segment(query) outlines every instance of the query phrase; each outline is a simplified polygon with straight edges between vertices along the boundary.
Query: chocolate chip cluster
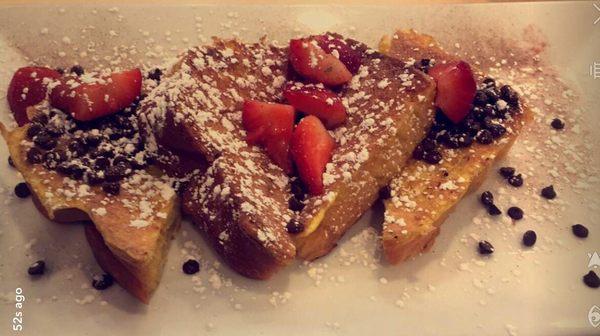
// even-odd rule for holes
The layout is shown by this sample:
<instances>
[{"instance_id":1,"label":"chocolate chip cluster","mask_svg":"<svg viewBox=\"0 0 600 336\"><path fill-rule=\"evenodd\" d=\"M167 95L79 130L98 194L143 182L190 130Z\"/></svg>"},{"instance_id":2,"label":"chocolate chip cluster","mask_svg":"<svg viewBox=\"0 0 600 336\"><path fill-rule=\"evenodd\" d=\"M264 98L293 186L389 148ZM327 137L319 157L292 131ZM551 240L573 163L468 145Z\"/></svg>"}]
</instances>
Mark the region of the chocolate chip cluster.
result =
<instances>
[{"instance_id":1,"label":"chocolate chip cluster","mask_svg":"<svg viewBox=\"0 0 600 336\"><path fill-rule=\"evenodd\" d=\"M89 185L101 185L103 190L108 194L113 195L120 194L120 181L131 175L137 170L143 169L150 163L151 158L146 152L143 140L139 133L135 114L135 105L117 113L109 116L86 122L77 121L61 111L54 109L49 109L35 116L27 128L27 138L33 142L33 146L27 151L27 161L32 164L41 164L47 169L55 171L74 180L82 181Z\"/></svg>"},{"instance_id":2,"label":"chocolate chip cluster","mask_svg":"<svg viewBox=\"0 0 600 336\"><path fill-rule=\"evenodd\" d=\"M485 78L477 91L473 101L472 108L468 115L459 123L455 124L447 118L441 110L437 109L434 121L426 137L415 149L412 158L432 164L438 164L442 159L440 146L453 149L469 147L475 141L483 145L491 144L494 140L503 136L507 130L503 125L504 121L520 111L518 94L510 86L505 85L498 88L494 79L490 78Z\"/></svg>"}]
</instances>

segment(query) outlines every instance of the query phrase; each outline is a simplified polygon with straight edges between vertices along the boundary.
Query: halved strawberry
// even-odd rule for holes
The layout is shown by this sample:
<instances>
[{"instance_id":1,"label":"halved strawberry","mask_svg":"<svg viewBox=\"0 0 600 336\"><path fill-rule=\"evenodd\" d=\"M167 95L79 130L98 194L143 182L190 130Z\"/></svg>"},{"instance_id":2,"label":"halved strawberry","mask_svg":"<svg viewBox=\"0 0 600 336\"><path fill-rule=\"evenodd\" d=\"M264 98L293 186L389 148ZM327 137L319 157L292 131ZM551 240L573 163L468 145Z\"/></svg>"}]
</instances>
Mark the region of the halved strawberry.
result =
<instances>
[{"instance_id":1,"label":"halved strawberry","mask_svg":"<svg viewBox=\"0 0 600 336\"><path fill-rule=\"evenodd\" d=\"M327 33L327 34L312 36L317 42L319 47L329 54L331 54L335 51L338 55L340 60L352 74L356 74L358 71L362 62L363 55L362 51L358 51L358 44L351 44L347 41L343 39L339 35Z\"/></svg>"},{"instance_id":2,"label":"halved strawberry","mask_svg":"<svg viewBox=\"0 0 600 336\"><path fill-rule=\"evenodd\" d=\"M61 75L56 70L44 67L24 67L17 70L14 74L9 85L7 92L7 100L10 108L14 115L16 121L20 127L29 122L26 112L27 107L35 105L39 103L45 99L47 94L47 86L50 81L58 79Z\"/></svg>"},{"instance_id":3,"label":"halved strawberry","mask_svg":"<svg viewBox=\"0 0 600 336\"><path fill-rule=\"evenodd\" d=\"M324 50L320 48L315 40L305 39L290 39L289 55L289 59L292 66L297 73L309 80L322 83L328 86L337 86L348 82L352 77L352 75L341 61L331 54L327 54Z\"/></svg>"},{"instance_id":4,"label":"halved strawberry","mask_svg":"<svg viewBox=\"0 0 600 336\"><path fill-rule=\"evenodd\" d=\"M324 193L323 176L327 163L330 161L335 144L334 139L329 134L319 119L314 116L307 116L299 122L294 131L291 143L291 151L292 157L297 167L300 178L312 195L318 195Z\"/></svg>"},{"instance_id":5,"label":"halved strawberry","mask_svg":"<svg viewBox=\"0 0 600 336\"><path fill-rule=\"evenodd\" d=\"M289 152L294 122L295 112L293 107L289 105L271 103L267 103L251 100L246 100L243 105L242 122L247 134L246 141L252 145L260 145L266 148L267 153L272 160L288 174L292 173L292 165Z\"/></svg>"},{"instance_id":6,"label":"halved strawberry","mask_svg":"<svg viewBox=\"0 0 600 336\"><path fill-rule=\"evenodd\" d=\"M468 114L476 92L476 83L471 69L468 63L461 61L457 61L444 64L438 64L429 69L428 74L436 80L437 87L437 91L435 103L444 113L447 117L455 123L460 122Z\"/></svg>"},{"instance_id":7,"label":"halved strawberry","mask_svg":"<svg viewBox=\"0 0 600 336\"><path fill-rule=\"evenodd\" d=\"M141 92L142 75L140 69L135 69L114 73L109 76L88 82L83 82L77 77L69 76L61 79L61 83L52 90L50 97L51 105L56 108L60 109L71 114L73 118L82 121L87 121L115 113L131 105L139 96Z\"/></svg>"},{"instance_id":8,"label":"halved strawberry","mask_svg":"<svg viewBox=\"0 0 600 336\"><path fill-rule=\"evenodd\" d=\"M313 115L319 118L328 129L332 129L342 124L347 118L346 110L339 96L330 90L310 84L309 85L295 84L288 84L284 89L283 94L286 100L296 109L306 114Z\"/></svg>"}]
</instances>

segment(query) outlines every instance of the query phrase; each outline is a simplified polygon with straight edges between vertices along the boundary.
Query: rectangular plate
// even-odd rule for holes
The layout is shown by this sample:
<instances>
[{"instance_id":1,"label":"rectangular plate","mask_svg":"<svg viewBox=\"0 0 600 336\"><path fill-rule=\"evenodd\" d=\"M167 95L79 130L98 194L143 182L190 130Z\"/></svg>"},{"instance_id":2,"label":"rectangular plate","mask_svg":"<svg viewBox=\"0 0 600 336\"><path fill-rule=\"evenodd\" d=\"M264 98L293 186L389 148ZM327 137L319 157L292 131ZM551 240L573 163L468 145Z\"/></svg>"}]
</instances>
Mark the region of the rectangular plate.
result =
<instances>
[{"instance_id":1,"label":"rectangular plate","mask_svg":"<svg viewBox=\"0 0 600 336\"><path fill-rule=\"evenodd\" d=\"M265 35L284 44L290 37L328 30L348 35L376 47L380 37L399 28L412 28L435 36L453 52L476 51L503 36L527 44L530 50L543 50L539 64L528 57L522 61L538 65L520 70L536 72L534 83L515 83L537 109L536 122L499 165L512 165L525 174L526 188L512 189L493 171L479 190L465 199L448 219L431 253L395 267L382 262L376 236L383 216L381 205L365 214L332 254L312 264L297 263L266 283L243 279L218 262L197 231L186 221L173 242L162 282L149 307L141 304L116 285L101 293L90 287L92 275L101 273L89 250L81 226L49 223L36 211L30 201L14 198L12 188L21 178L6 165L0 171L0 295L0 334L11 334L15 311L15 290L20 287L26 299L22 307L24 335L107 335L179 335L210 333L228 335L287 334L336 335L392 334L451 335L455 334L588 335L600 332L590 324L592 306L600 304L598 291L585 287L581 279L588 270L588 256L600 247L599 188L599 83L590 73L590 64L600 61L600 25L592 24L598 15L591 2L462 5L317 7L305 6L54 6L7 7L0 9L0 121L9 122L5 93L13 71L28 60L67 68L77 60L87 68L107 55L122 54L129 56L116 66L160 64L186 46L207 43L212 35L254 41ZM507 217L489 219L476 199L483 189L495 191L501 209L517 204L525 210L525 218L513 225ZM42 277L31 281L26 272L29 263L45 258L49 271ZM181 265L189 257L202 259L202 270L196 277L182 274ZM490 240L497 250L491 258L482 258L475 252L478 239ZM528 229L537 230L538 242L532 250L520 246L521 234ZM551 203L538 197L540 188L553 183L560 197ZM578 240L570 233L570 225L581 222L591 230L587 240ZM545 91L558 85L548 64L552 64L571 90ZM548 121L560 114L568 125L563 132L551 131ZM497 52L510 58L516 43L505 43ZM6 162L6 146L1 144L0 159ZM496 62L505 64L500 55Z\"/></svg>"}]
</instances>

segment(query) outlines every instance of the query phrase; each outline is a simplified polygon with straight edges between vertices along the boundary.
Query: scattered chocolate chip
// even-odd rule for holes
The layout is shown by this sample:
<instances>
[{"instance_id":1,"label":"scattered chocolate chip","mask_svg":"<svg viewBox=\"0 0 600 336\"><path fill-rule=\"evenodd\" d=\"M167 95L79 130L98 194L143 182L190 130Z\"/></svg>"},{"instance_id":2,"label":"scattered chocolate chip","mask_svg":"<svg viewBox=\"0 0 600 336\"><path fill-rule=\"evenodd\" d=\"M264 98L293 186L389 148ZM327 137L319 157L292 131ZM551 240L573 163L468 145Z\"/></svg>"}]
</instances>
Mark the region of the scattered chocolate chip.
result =
<instances>
[{"instance_id":1,"label":"scattered chocolate chip","mask_svg":"<svg viewBox=\"0 0 600 336\"><path fill-rule=\"evenodd\" d=\"M103 170L107 168L110 164L110 160L108 158L104 157L97 157L94 162L94 165L95 169L99 170Z\"/></svg>"},{"instance_id":2,"label":"scattered chocolate chip","mask_svg":"<svg viewBox=\"0 0 600 336\"><path fill-rule=\"evenodd\" d=\"M70 72L78 76L80 76L84 74L84 70L82 66L78 65L75 65L71 67Z\"/></svg>"},{"instance_id":3,"label":"scattered chocolate chip","mask_svg":"<svg viewBox=\"0 0 600 336\"><path fill-rule=\"evenodd\" d=\"M484 130L480 130L476 137L477 142L485 145L490 144L493 142L493 138L491 132L488 130L486 129L482 129Z\"/></svg>"},{"instance_id":4,"label":"scattered chocolate chip","mask_svg":"<svg viewBox=\"0 0 600 336\"><path fill-rule=\"evenodd\" d=\"M291 234L296 234L300 233L304 231L304 225L301 223L296 219L292 219L286 226L287 232Z\"/></svg>"},{"instance_id":5,"label":"scattered chocolate chip","mask_svg":"<svg viewBox=\"0 0 600 336\"><path fill-rule=\"evenodd\" d=\"M494 248L492 244L490 242L483 240L478 243L478 249L480 254L485 255L491 254L494 252Z\"/></svg>"},{"instance_id":6,"label":"scattered chocolate chip","mask_svg":"<svg viewBox=\"0 0 600 336\"><path fill-rule=\"evenodd\" d=\"M104 176L93 171L92 171L85 173L85 179L89 185L97 185L105 181Z\"/></svg>"},{"instance_id":7,"label":"scattered chocolate chip","mask_svg":"<svg viewBox=\"0 0 600 336\"><path fill-rule=\"evenodd\" d=\"M499 98L497 93L493 90L491 89L487 89L489 90L485 90L488 100L488 103L493 105L497 102Z\"/></svg>"},{"instance_id":8,"label":"scattered chocolate chip","mask_svg":"<svg viewBox=\"0 0 600 336\"><path fill-rule=\"evenodd\" d=\"M45 263L43 260L39 260L30 265L30 266L28 269L28 274L31 275L40 275L44 274L45 270Z\"/></svg>"},{"instance_id":9,"label":"scattered chocolate chip","mask_svg":"<svg viewBox=\"0 0 600 336\"><path fill-rule=\"evenodd\" d=\"M552 120L551 125L554 129L558 130L562 130L565 126L564 122L560 119L558 118L556 118Z\"/></svg>"},{"instance_id":10,"label":"scattered chocolate chip","mask_svg":"<svg viewBox=\"0 0 600 336\"><path fill-rule=\"evenodd\" d=\"M183 263L182 268L182 269L185 274L192 275L198 273L200 269L200 265L199 262L193 259L188 259L187 261Z\"/></svg>"},{"instance_id":11,"label":"scattered chocolate chip","mask_svg":"<svg viewBox=\"0 0 600 336\"><path fill-rule=\"evenodd\" d=\"M49 119L48 115L41 113L39 113L34 116L33 116L31 120L32 124L35 123L42 125L42 126L47 124L49 120Z\"/></svg>"},{"instance_id":12,"label":"scattered chocolate chip","mask_svg":"<svg viewBox=\"0 0 600 336\"><path fill-rule=\"evenodd\" d=\"M537 238L535 231L531 230L529 230L524 233L522 240L523 245L529 247L533 246L536 242Z\"/></svg>"},{"instance_id":13,"label":"scattered chocolate chip","mask_svg":"<svg viewBox=\"0 0 600 336\"><path fill-rule=\"evenodd\" d=\"M510 178L510 177L514 176L515 172L515 168L511 167L501 167L499 170L499 174L505 178L506 179Z\"/></svg>"},{"instance_id":14,"label":"scattered chocolate chip","mask_svg":"<svg viewBox=\"0 0 600 336\"><path fill-rule=\"evenodd\" d=\"M162 73L161 69L157 68L148 73L148 78L153 80L157 82L160 82L161 77L163 73Z\"/></svg>"},{"instance_id":15,"label":"scattered chocolate chip","mask_svg":"<svg viewBox=\"0 0 600 336\"><path fill-rule=\"evenodd\" d=\"M106 193L110 195L118 195L120 192L120 184L117 182L104 182L102 185L102 190Z\"/></svg>"},{"instance_id":16,"label":"scattered chocolate chip","mask_svg":"<svg viewBox=\"0 0 600 336\"><path fill-rule=\"evenodd\" d=\"M8 157L8 162L9 166L14 167L15 167L14 161L13 160L11 156Z\"/></svg>"},{"instance_id":17,"label":"scattered chocolate chip","mask_svg":"<svg viewBox=\"0 0 600 336\"><path fill-rule=\"evenodd\" d=\"M27 161L31 164L37 164L42 162L44 154L41 150L35 147L31 147L27 152Z\"/></svg>"},{"instance_id":18,"label":"scattered chocolate chip","mask_svg":"<svg viewBox=\"0 0 600 336\"><path fill-rule=\"evenodd\" d=\"M581 224L576 224L571 227L574 235L579 238L587 238L589 234L589 232L587 228Z\"/></svg>"},{"instance_id":19,"label":"scattered chocolate chip","mask_svg":"<svg viewBox=\"0 0 600 336\"><path fill-rule=\"evenodd\" d=\"M494 201L494 199L493 194L489 191L485 191L481 194L480 199L481 203L485 205L485 206L489 206L493 205Z\"/></svg>"},{"instance_id":20,"label":"scattered chocolate chip","mask_svg":"<svg viewBox=\"0 0 600 336\"><path fill-rule=\"evenodd\" d=\"M586 275L583 276L583 281L588 287L592 288L596 288L600 287L600 279L597 274L593 271L589 271Z\"/></svg>"},{"instance_id":21,"label":"scattered chocolate chip","mask_svg":"<svg viewBox=\"0 0 600 336\"><path fill-rule=\"evenodd\" d=\"M15 186L14 191L15 195L20 198L26 198L30 196L31 194L30 190L27 184L23 182L19 183Z\"/></svg>"},{"instance_id":22,"label":"scattered chocolate chip","mask_svg":"<svg viewBox=\"0 0 600 336\"><path fill-rule=\"evenodd\" d=\"M40 132L35 136L33 140L34 144L45 150L49 150L55 147L57 143L57 140L47 133L43 132Z\"/></svg>"},{"instance_id":23,"label":"scattered chocolate chip","mask_svg":"<svg viewBox=\"0 0 600 336\"><path fill-rule=\"evenodd\" d=\"M489 215L494 216L496 216L502 214L501 210L494 204L490 204L492 205L487 206L487 210Z\"/></svg>"},{"instance_id":24,"label":"scattered chocolate chip","mask_svg":"<svg viewBox=\"0 0 600 336\"><path fill-rule=\"evenodd\" d=\"M92 281L92 285L94 289L99 290L104 290L112 286L114 282L114 281L113 277L109 274L105 273L100 276L95 276Z\"/></svg>"},{"instance_id":25,"label":"scattered chocolate chip","mask_svg":"<svg viewBox=\"0 0 600 336\"><path fill-rule=\"evenodd\" d=\"M473 101L474 104L478 106L485 106L487 103L488 98L485 92L481 91L477 91Z\"/></svg>"},{"instance_id":26,"label":"scattered chocolate chip","mask_svg":"<svg viewBox=\"0 0 600 336\"><path fill-rule=\"evenodd\" d=\"M421 160L424 158L425 152L422 146L421 145L417 145L413 151L412 155L413 159L417 160Z\"/></svg>"},{"instance_id":27,"label":"scattered chocolate chip","mask_svg":"<svg viewBox=\"0 0 600 336\"><path fill-rule=\"evenodd\" d=\"M547 199L554 199L557 195L552 185L549 186L545 187L541 190L541 196Z\"/></svg>"},{"instance_id":28,"label":"scattered chocolate chip","mask_svg":"<svg viewBox=\"0 0 600 336\"><path fill-rule=\"evenodd\" d=\"M26 134L26 136L30 139L34 138L37 135L43 130L43 125L42 125L38 123L31 123L27 129Z\"/></svg>"},{"instance_id":29,"label":"scattered chocolate chip","mask_svg":"<svg viewBox=\"0 0 600 336\"><path fill-rule=\"evenodd\" d=\"M523 210L521 208L514 206L512 207L510 207L507 211L508 216L515 220L519 220L523 218L523 214L524 214Z\"/></svg>"},{"instance_id":30,"label":"scattered chocolate chip","mask_svg":"<svg viewBox=\"0 0 600 336\"><path fill-rule=\"evenodd\" d=\"M493 138L498 138L502 136L506 133L506 128L503 126L499 124L492 124L487 127L487 128L490 132Z\"/></svg>"},{"instance_id":31,"label":"scattered chocolate chip","mask_svg":"<svg viewBox=\"0 0 600 336\"><path fill-rule=\"evenodd\" d=\"M56 137L57 137L63 134L64 132L64 128L56 125L50 124L45 127L44 131L51 136Z\"/></svg>"},{"instance_id":32,"label":"scattered chocolate chip","mask_svg":"<svg viewBox=\"0 0 600 336\"><path fill-rule=\"evenodd\" d=\"M523 179L521 174L516 174L518 175L514 175L509 178L508 179L508 183L513 186L516 187L521 187L523 184Z\"/></svg>"},{"instance_id":33,"label":"scattered chocolate chip","mask_svg":"<svg viewBox=\"0 0 600 336\"><path fill-rule=\"evenodd\" d=\"M107 168L105 172L105 177L107 181L112 182L118 181L123 178L131 171L131 166L123 162L120 162L116 165L114 165Z\"/></svg>"},{"instance_id":34,"label":"scattered chocolate chip","mask_svg":"<svg viewBox=\"0 0 600 336\"><path fill-rule=\"evenodd\" d=\"M63 162L67 159L67 155L65 151L61 149L56 149L45 153L43 161L44 162L44 166L49 169L52 170L56 169L59 164Z\"/></svg>"},{"instance_id":35,"label":"scattered chocolate chip","mask_svg":"<svg viewBox=\"0 0 600 336\"><path fill-rule=\"evenodd\" d=\"M392 194L392 190L390 185L387 185L385 186L379 190L379 198L383 200L385 200L391 198Z\"/></svg>"},{"instance_id":36,"label":"scattered chocolate chip","mask_svg":"<svg viewBox=\"0 0 600 336\"><path fill-rule=\"evenodd\" d=\"M426 152L423 157L423 160L427 163L431 164L435 164L439 163L442 159L441 153L435 150L434 151Z\"/></svg>"},{"instance_id":37,"label":"scattered chocolate chip","mask_svg":"<svg viewBox=\"0 0 600 336\"><path fill-rule=\"evenodd\" d=\"M297 212L302 210L305 206L305 205L302 201L298 200L295 196L291 196L288 201L288 206L290 210Z\"/></svg>"}]
</instances>

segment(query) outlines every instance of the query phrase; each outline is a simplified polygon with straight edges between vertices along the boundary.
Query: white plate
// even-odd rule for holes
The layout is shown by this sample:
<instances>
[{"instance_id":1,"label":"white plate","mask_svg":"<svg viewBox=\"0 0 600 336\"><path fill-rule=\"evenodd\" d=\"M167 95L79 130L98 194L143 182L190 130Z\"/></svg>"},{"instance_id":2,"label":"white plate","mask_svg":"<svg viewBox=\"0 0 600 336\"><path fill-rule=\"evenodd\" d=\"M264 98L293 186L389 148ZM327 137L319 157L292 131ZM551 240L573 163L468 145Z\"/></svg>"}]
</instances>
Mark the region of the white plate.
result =
<instances>
[{"instance_id":1,"label":"white plate","mask_svg":"<svg viewBox=\"0 0 600 336\"><path fill-rule=\"evenodd\" d=\"M544 91L545 83L552 84L545 61L532 104L540 107L536 131L521 137L503 164L511 164L527 174L526 187L513 192L493 171L479 191L506 189L506 194L497 194L501 208L517 203L525 210L526 218L513 226L507 219L488 219L474 194L466 198L447 221L432 252L399 266L388 266L380 258L374 233L381 220L381 209L366 214L331 255L311 265L294 264L266 283L241 278L224 266L215 268L215 258L198 233L187 221L173 242L163 280L149 307L138 302L116 285L101 293L90 288L91 276L101 272L87 247L81 226L52 224L36 212L30 201L15 198L11 190L20 179L6 164L0 171L1 204L0 241L0 292L4 299L0 305L0 334L11 334L15 305L15 289L21 288L26 298L23 310L23 335L188 335L192 334L255 335L287 334L332 335L398 334L447 335L481 334L486 335L588 335L600 333L587 319L591 306L600 304L599 291L584 286L581 279L588 270L588 254L600 249L598 174L599 161L599 82L589 75L591 62L600 62L600 25L592 25L599 13L588 2L558 3L384 7L152 6L5 7L0 10L0 120L8 121L5 95L7 83L15 68L26 63L24 56L42 63L66 66L77 60L89 67L94 57L112 53L119 45L137 63L158 64L187 45L201 44L212 35L223 37L239 36L250 42L265 34L284 43L292 36L329 30L352 36L375 47L379 38L397 28L413 28L435 35L453 51L472 50L475 41L486 46L486 38L500 35L539 43L543 34L548 43L543 58L555 65L570 87L583 98L579 103L569 102L564 111L568 129L559 133L551 131L546 122L558 113L553 106L571 97ZM201 274L194 279L181 273L181 264L190 255L203 259ZM50 271L38 280L30 280L25 271L30 263L43 257ZM490 240L497 249L492 258L482 258L474 251L478 238ZM520 245L521 233L530 228L539 232L536 248L525 250ZM539 199L539 188L551 183L555 184L560 197L552 203ZM570 233L570 225L582 221L592 232L587 240L578 240ZM6 146L0 145L0 160L6 162ZM566 149L566 143L577 147L575 154ZM498 54L508 55L509 44ZM525 83L513 83L526 89Z\"/></svg>"}]
</instances>

